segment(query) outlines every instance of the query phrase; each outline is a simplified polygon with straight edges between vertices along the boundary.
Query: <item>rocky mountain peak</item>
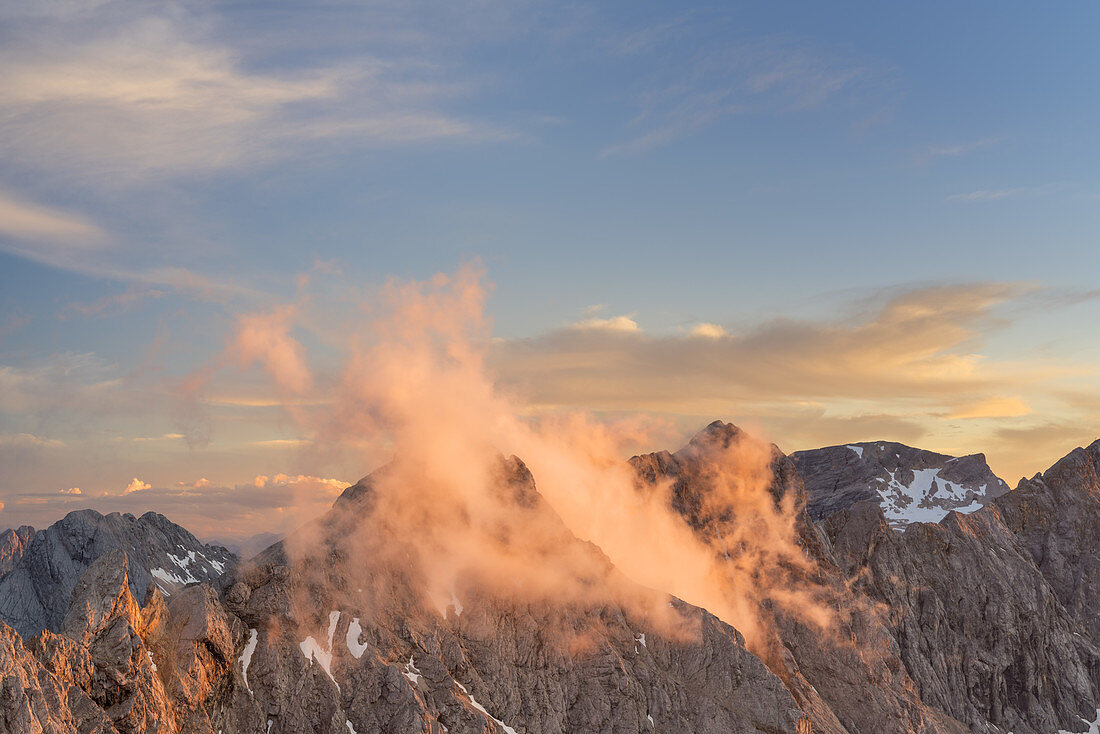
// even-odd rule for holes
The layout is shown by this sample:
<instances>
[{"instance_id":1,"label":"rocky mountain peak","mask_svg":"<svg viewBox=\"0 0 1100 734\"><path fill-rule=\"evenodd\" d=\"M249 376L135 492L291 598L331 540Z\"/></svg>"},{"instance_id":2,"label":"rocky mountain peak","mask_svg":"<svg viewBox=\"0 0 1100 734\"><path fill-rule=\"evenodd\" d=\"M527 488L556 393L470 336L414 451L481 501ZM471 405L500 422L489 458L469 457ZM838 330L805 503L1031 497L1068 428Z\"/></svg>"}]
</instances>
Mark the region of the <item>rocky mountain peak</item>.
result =
<instances>
[{"instance_id":1,"label":"rocky mountain peak","mask_svg":"<svg viewBox=\"0 0 1100 734\"><path fill-rule=\"evenodd\" d=\"M638 588L594 545L578 540L540 495L534 477L518 457L501 457L489 495L510 508L508 526L492 525L491 539L509 549L538 523L540 570L561 553L586 561L585 595L568 597L519 594L520 586L495 586L455 566L442 604L419 593L423 567L407 562L417 544L393 535L386 504L404 497L400 487L380 484L385 467L346 491L325 517L209 583L187 583L166 594L152 581L139 607L134 587L143 541L124 547L39 530L11 575L40 550L37 538L55 535L66 554L49 559L86 567L70 588L59 634L46 629L25 642L0 621L0 731L96 734L279 734L308 731L329 734L552 734L563 731L783 734L1044 734L1087 730L1100 697L1100 556L1100 498L1097 493L1100 442L1072 452L1045 472L971 513L949 512L939 524L917 523L901 534L889 525L880 495L847 504L816 523L809 520L796 463L778 451L748 454L746 465L767 477L740 488L753 494L743 512L718 513L704 502L722 468L707 463L738 458L722 453L747 437L730 424L715 423L677 452L662 451L633 458L640 492L660 492L700 541L713 547L718 565L707 581L732 594L764 583L745 603L760 604L754 642L708 612L667 596L637 608ZM953 458L881 442L831 447L834 459L850 470L865 458L899 478L933 468L944 481L963 483L988 470L982 455ZM778 564L753 553L754 533L772 505L792 541ZM99 534L120 524L151 536L177 533L163 517L83 514L78 524L103 521ZM653 614L672 606L688 626L669 630ZM816 603L829 611L825 620L805 618L798 611Z\"/></svg>"},{"instance_id":2,"label":"rocky mountain peak","mask_svg":"<svg viewBox=\"0 0 1100 734\"><path fill-rule=\"evenodd\" d=\"M951 511L963 513L974 512L1009 490L1008 484L993 474L982 453L956 457L929 451L894 442L879 441L840 445L793 453L791 457L804 480L809 513L813 519L821 519L837 511L865 501L878 502L892 527L903 529L913 522L939 522Z\"/></svg>"},{"instance_id":3,"label":"rocky mountain peak","mask_svg":"<svg viewBox=\"0 0 1100 734\"><path fill-rule=\"evenodd\" d=\"M131 593L129 579L129 566L126 553L119 548L106 553L95 560L82 575L73 589L68 611L61 625L61 633L83 645L87 644L118 618L125 619L136 631L144 628L144 620L139 605Z\"/></svg>"},{"instance_id":4,"label":"rocky mountain peak","mask_svg":"<svg viewBox=\"0 0 1100 734\"><path fill-rule=\"evenodd\" d=\"M715 420L691 438L689 444L676 453L687 452L704 452L727 449L744 435L740 428L732 424L719 420Z\"/></svg>"},{"instance_id":5,"label":"rocky mountain peak","mask_svg":"<svg viewBox=\"0 0 1100 734\"><path fill-rule=\"evenodd\" d=\"M227 549L204 544L188 531L159 514L150 512L140 516L116 513L103 515L93 510L73 511L44 530L36 532L8 573L0 579L0 617L27 639L43 629L59 631L78 580L96 559L117 550L123 551L127 560L127 579L133 599L144 599L149 585L156 585L169 596L188 584L218 578L236 559Z\"/></svg>"}]
</instances>

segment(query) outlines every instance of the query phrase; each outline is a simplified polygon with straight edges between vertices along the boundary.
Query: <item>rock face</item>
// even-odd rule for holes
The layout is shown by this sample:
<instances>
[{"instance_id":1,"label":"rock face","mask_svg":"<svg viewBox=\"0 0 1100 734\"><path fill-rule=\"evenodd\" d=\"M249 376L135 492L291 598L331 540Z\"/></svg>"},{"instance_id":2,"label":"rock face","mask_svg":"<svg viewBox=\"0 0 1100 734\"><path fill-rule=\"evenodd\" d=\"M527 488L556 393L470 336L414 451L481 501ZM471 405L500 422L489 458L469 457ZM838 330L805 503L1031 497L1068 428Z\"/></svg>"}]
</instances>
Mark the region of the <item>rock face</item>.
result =
<instances>
[{"instance_id":1,"label":"rock face","mask_svg":"<svg viewBox=\"0 0 1100 734\"><path fill-rule=\"evenodd\" d=\"M1008 485L993 474L982 454L953 457L890 442L868 442L795 452L790 457L804 480L808 511L812 519L819 520L859 502L870 501L880 503L889 524L902 530L911 522L939 522L952 510L960 513L973 512L1009 490Z\"/></svg>"},{"instance_id":2,"label":"rock face","mask_svg":"<svg viewBox=\"0 0 1100 734\"><path fill-rule=\"evenodd\" d=\"M239 668L248 685L237 691L237 704L217 715L220 723L257 711L273 732L385 733L564 732L756 732L810 734L809 721L779 678L745 648L741 634L704 611L673 600L697 632L679 637L664 635L653 621L608 601L556 603L553 599L520 600L461 584L442 611L426 607L417 592L416 570L383 562L384 551L370 555L350 539L370 539L375 494L369 479L345 491L335 510L319 523L305 556L290 560L280 543L225 580L224 606L243 621L249 643L241 652ZM628 585L595 548L576 539L562 525L552 544L591 558L594 576L582 583ZM509 500L553 525L525 467L515 459L510 463ZM349 579L349 560L356 571Z\"/></svg>"},{"instance_id":3,"label":"rock face","mask_svg":"<svg viewBox=\"0 0 1100 734\"><path fill-rule=\"evenodd\" d=\"M1092 640L1100 645L1100 508L1100 440L1085 448L1077 448L1042 474L1020 482L1016 490L1000 498L996 505L1004 522L1020 541L1067 612L1085 629Z\"/></svg>"},{"instance_id":4,"label":"rock face","mask_svg":"<svg viewBox=\"0 0 1100 734\"><path fill-rule=\"evenodd\" d=\"M965 726L922 702L900 659L898 645L874 609L862 595L851 594L846 577L807 515L803 483L792 461L772 445L771 450L769 493L777 507L786 500L790 503L797 541L812 563L808 570L789 569L791 587L812 590L820 603L846 612L833 621L834 629L823 631L789 614L776 613L770 620L772 632L771 651L764 659L783 678L800 704L812 717L815 731L888 732L964 732ZM631 463L645 483L671 480L670 502L701 538L732 537L729 527L738 519L707 512L707 496L716 490L708 469L726 450L749 438L730 423L714 422L677 453L662 452L632 458Z\"/></svg>"},{"instance_id":5,"label":"rock face","mask_svg":"<svg viewBox=\"0 0 1100 734\"><path fill-rule=\"evenodd\" d=\"M703 609L634 586L596 547L573 536L541 495L522 461L504 460L492 496L510 510L492 523L490 540L506 551L528 531L548 561L563 553L582 564L569 566L584 593L561 597L518 592L528 580L454 575L446 599L429 598L418 548L394 538L379 487L385 468L345 491L327 516L210 582L174 586L169 597L147 580L143 597L135 594L133 553L147 544L98 549L71 585L57 626L27 639L0 622L0 732L258 734L294 732L408 734L721 732L782 734L1048 734L1088 730L1100 700L1100 647L1097 635L1100 539L1100 448L1098 441L968 515L952 511L938 524L912 522L903 534L890 527L879 498L848 503L815 523L795 463L772 446L763 456L756 500L786 521L795 551L760 565L754 578L729 574L741 583L768 577L751 649L739 632ZM744 506L714 501L723 490L718 456L748 439L734 426L715 422L677 453L661 452L631 459L640 492L666 491L669 505L730 569L746 552L740 523L755 519ZM783 600L788 591L801 603L835 610L816 625ZM43 530L26 545L0 586L26 565ZM447 514L449 524L475 522L464 513ZM13 549L31 535L5 535ZM670 612L680 615L681 626L668 626Z\"/></svg>"},{"instance_id":6,"label":"rock face","mask_svg":"<svg viewBox=\"0 0 1100 734\"><path fill-rule=\"evenodd\" d=\"M211 713L217 706L226 707L240 679L232 672L236 653L244 644L239 620L224 611L213 588L206 584L189 586L176 595L168 606L157 585L150 585L143 607L131 595L126 553L116 550L100 556L78 580L60 634L44 630L25 645L12 628L0 622L0 674L4 675L0 700L0 732L39 732L85 734L213 734ZM225 731L265 731L256 714L248 724Z\"/></svg>"},{"instance_id":7,"label":"rock face","mask_svg":"<svg viewBox=\"0 0 1100 734\"><path fill-rule=\"evenodd\" d=\"M115 513L105 516L90 509L71 513L45 530L40 530L24 545L10 571L0 579L0 619L14 627L25 640L44 629L57 632L68 610L70 596L79 578L96 559L113 550L124 549L129 562L129 581L134 597L142 599L152 582L169 595L188 583L217 578L236 559L227 549L202 544L189 532L156 513L147 513L139 518ZM4 535L14 547L20 529L14 536Z\"/></svg>"},{"instance_id":8,"label":"rock face","mask_svg":"<svg viewBox=\"0 0 1100 734\"><path fill-rule=\"evenodd\" d=\"M21 526L16 529L8 529L0 533L0 579L7 575L19 562L34 536L34 529L30 526Z\"/></svg>"},{"instance_id":9,"label":"rock face","mask_svg":"<svg viewBox=\"0 0 1100 734\"><path fill-rule=\"evenodd\" d=\"M1043 474L1021 482L1017 490L1002 494L972 514L950 513L940 524L912 523L904 533L892 532L878 501L856 503L827 517L822 525L837 560L856 589L881 605L906 667L924 701L951 714L978 732L1012 731L1025 734L1084 730L1081 721L1094 721L1100 699L1100 627L1097 623L1097 542L1100 538L1100 441L1085 449L1076 449Z\"/></svg>"},{"instance_id":10,"label":"rock face","mask_svg":"<svg viewBox=\"0 0 1100 734\"><path fill-rule=\"evenodd\" d=\"M914 524L904 535L891 531L876 504L862 503L829 517L824 524L842 564L858 589L888 608L889 626L922 699L967 723L973 731L1052 732L1095 717L1096 702L1100 700L1100 650L1066 611L1018 538L1004 525L996 504L969 515L953 513L941 524Z\"/></svg>"},{"instance_id":11,"label":"rock face","mask_svg":"<svg viewBox=\"0 0 1100 734\"><path fill-rule=\"evenodd\" d=\"M25 648L22 639L10 626L0 623L0 732L24 733L53 732L64 734L83 732L106 734L116 732L106 715L78 689L57 678Z\"/></svg>"}]
</instances>

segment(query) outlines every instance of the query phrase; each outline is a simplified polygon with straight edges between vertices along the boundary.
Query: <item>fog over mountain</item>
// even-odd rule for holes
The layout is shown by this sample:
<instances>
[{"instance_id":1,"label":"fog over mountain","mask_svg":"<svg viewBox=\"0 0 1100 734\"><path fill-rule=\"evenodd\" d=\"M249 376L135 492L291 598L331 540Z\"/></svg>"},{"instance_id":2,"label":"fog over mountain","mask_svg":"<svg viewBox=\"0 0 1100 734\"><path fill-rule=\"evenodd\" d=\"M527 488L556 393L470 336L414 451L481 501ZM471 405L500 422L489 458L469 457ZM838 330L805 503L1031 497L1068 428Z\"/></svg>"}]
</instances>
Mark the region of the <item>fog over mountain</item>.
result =
<instances>
[{"instance_id":1,"label":"fog over mountain","mask_svg":"<svg viewBox=\"0 0 1100 734\"><path fill-rule=\"evenodd\" d=\"M0 734L1100 734L1100 88L1100 3L543 0L392 0L297 2L198 0L7 0L0 18Z\"/></svg>"},{"instance_id":2,"label":"fog over mountain","mask_svg":"<svg viewBox=\"0 0 1100 734\"><path fill-rule=\"evenodd\" d=\"M1047 471L971 508L948 510L940 523L888 521L893 496L857 497L852 487L862 480L870 492L885 484L860 462L845 461L838 446L786 456L726 423L714 422L678 451L640 455L628 462L638 503L659 502L712 556L704 586L680 585L712 602L709 610L633 581L598 546L578 538L539 489L538 480L518 458L500 459L486 481L492 506L445 513L449 527L429 524L418 538L404 524L402 469L388 464L344 491L327 515L247 560L202 543L164 518L74 513L46 529L4 531L0 661L7 680L0 704L0 730L16 732L649 732L1022 732L1086 732L1100 714L1100 619L1094 597L1100 522L1100 441L1070 453ZM478 544L495 562L459 557L442 578L436 552L449 547L446 533ZM912 463L889 471L927 471L915 464L958 461L881 441L863 446ZM817 489L818 511L811 515L801 467L827 472L836 492ZM960 487L986 477L975 460L977 476L951 474ZM34 599L39 618L10 602ZM636 532L637 543L662 545L663 539Z\"/></svg>"}]
</instances>

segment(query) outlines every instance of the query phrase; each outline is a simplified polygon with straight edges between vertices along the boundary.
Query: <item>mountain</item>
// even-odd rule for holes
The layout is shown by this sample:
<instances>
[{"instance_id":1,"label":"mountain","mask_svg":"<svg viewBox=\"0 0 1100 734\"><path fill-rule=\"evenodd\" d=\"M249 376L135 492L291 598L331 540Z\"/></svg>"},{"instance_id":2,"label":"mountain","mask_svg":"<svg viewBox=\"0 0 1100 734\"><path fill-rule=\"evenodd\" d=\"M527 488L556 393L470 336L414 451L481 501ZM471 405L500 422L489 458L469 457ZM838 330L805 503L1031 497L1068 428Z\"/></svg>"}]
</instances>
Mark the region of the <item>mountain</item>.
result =
<instances>
[{"instance_id":1,"label":"mountain","mask_svg":"<svg viewBox=\"0 0 1100 734\"><path fill-rule=\"evenodd\" d=\"M903 660L924 701L955 716L979 732L1007 731L1042 734L1096 718L1100 664L1098 644L1059 602L1053 588L1044 580L1018 539L1004 525L994 505L969 515L953 513L940 524L918 524L902 535L889 529L879 507L863 502L826 519L825 528L855 587L889 610L889 625Z\"/></svg>"},{"instance_id":2,"label":"mountain","mask_svg":"<svg viewBox=\"0 0 1100 734\"><path fill-rule=\"evenodd\" d=\"M794 589L813 589L820 603L847 610L836 633L850 642L838 645L834 636L788 614L776 612L772 621L771 655L764 656L768 666L783 678L803 707L813 710L825 709L831 716L816 718L814 731L927 733L967 731L963 725L922 702L897 653L897 644L872 608L849 590L850 581L837 564L807 513L805 488L792 460L771 445L769 494L776 507L788 501L794 509L798 546L814 561L811 570L782 569L789 573L788 586ZM709 497L719 490L712 468L724 452L749 439L739 428L716 420L676 453L662 452L635 457L630 461L645 484L671 481L672 504L700 538L734 537L733 518L706 511ZM827 724L830 717L836 718L836 725Z\"/></svg>"},{"instance_id":3,"label":"mountain","mask_svg":"<svg viewBox=\"0 0 1100 734\"><path fill-rule=\"evenodd\" d=\"M226 549L201 543L189 532L161 515L149 512L136 519L133 515L114 513L105 516L92 510L73 511L46 529L35 532L32 537L22 528L11 535L5 533L0 540L20 549L8 572L0 578L0 617L27 640L44 628L57 633L67 611L71 593L81 575L97 558L114 549L124 550L129 560L129 580L135 598L143 599L151 582L170 595L188 583L213 580L222 574L237 559Z\"/></svg>"},{"instance_id":4,"label":"mountain","mask_svg":"<svg viewBox=\"0 0 1100 734\"><path fill-rule=\"evenodd\" d=\"M507 460L495 496L505 510L490 537L504 549L533 542L550 564L564 557L584 574L574 581L593 592L569 599L514 592L523 579L458 577L449 601L438 611L423 603L424 568L415 561L419 548L387 532L378 472L345 491L331 512L305 533L307 539L291 536L223 579L225 607L248 628L247 705L213 716L223 722L268 721L272 732L526 732L667 731L808 733L810 724L780 679L746 649L741 634L705 611L663 596L662 606L675 605L699 634L673 635L646 614L607 600L604 589L616 588L645 599L653 594L624 579L597 548L574 537L542 498L522 462ZM458 527L477 520L455 513L450 520Z\"/></svg>"},{"instance_id":5,"label":"mountain","mask_svg":"<svg viewBox=\"0 0 1100 734\"><path fill-rule=\"evenodd\" d=\"M1086 448L1077 448L1042 474L1020 482L1015 490L999 498L995 504L1002 521L1018 540L1068 613L1087 630L1088 637L1100 643L1100 560L1100 439Z\"/></svg>"},{"instance_id":6,"label":"mountain","mask_svg":"<svg viewBox=\"0 0 1100 734\"><path fill-rule=\"evenodd\" d=\"M872 501L880 504L890 525L901 530L913 522L939 522L951 511L963 513L973 512L1009 490L1009 486L993 474L983 454L954 457L911 447L898 443L880 441L834 446L792 453L791 458L804 480L808 510L812 519L819 520L841 509L848 509L858 502Z\"/></svg>"},{"instance_id":7,"label":"mountain","mask_svg":"<svg viewBox=\"0 0 1100 734\"><path fill-rule=\"evenodd\" d=\"M796 458L757 444L734 426L716 421L676 452L659 452L631 458L640 501L665 501L701 545L716 551L710 584L752 607L756 624L744 635L709 612L628 580L599 548L572 535L518 458L502 459L490 482L490 506L459 511L442 499L414 507L391 464L345 490L326 516L210 580L167 589L149 581L139 596L133 578L144 566L134 562L162 523L128 518L133 546L90 543L57 625L27 638L0 622L0 731L267 734L286 732L433 734L667 731L814 734L1051 734L1100 728L1100 577L1100 442L1074 451L1046 471L968 513L949 511L938 524L914 521L896 533L877 495L863 501L833 500L836 510L813 518ZM549 576L571 581L568 591L506 565L512 555L534 551ZM453 552L466 542L477 545L465 559L494 558L504 566L465 566ZM3 582L26 565L44 531L37 532ZM947 481L963 484L972 480L945 461ZM426 531L408 534L407 520ZM827 612L815 622L807 609Z\"/></svg>"},{"instance_id":8,"label":"mountain","mask_svg":"<svg viewBox=\"0 0 1100 734\"><path fill-rule=\"evenodd\" d=\"M14 632L1 625L0 667L16 670L26 684L12 697L0 697L0 717L23 717L24 732L57 720L57 731L104 731L103 713L117 732L356 732L504 733L677 731L811 734L811 723L780 679L746 649L742 635L704 610L639 587L621 576L598 548L573 536L541 497L527 469L515 458L504 461L494 493L517 525L494 525L490 537L505 547L534 540L547 559L567 558L571 569L582 569L581 593L569 599L509 592L515 579L502 578L503 587L458 580L442 613L423 604L422 568L409 556L417 550L386 531L377 473L345 491L329 515L221 577L215 585L190 585L166 601L153 584L139 609L126 576L124 550L101 556L81 577L59 634L43 631L23 648ZM657 607L619 606L604 595L611 587L639 600L659 600ZM666 628L668 609L683 615L686 628ZM477 520L455 515L456 525Z\"/></svg>"}]
</instances>

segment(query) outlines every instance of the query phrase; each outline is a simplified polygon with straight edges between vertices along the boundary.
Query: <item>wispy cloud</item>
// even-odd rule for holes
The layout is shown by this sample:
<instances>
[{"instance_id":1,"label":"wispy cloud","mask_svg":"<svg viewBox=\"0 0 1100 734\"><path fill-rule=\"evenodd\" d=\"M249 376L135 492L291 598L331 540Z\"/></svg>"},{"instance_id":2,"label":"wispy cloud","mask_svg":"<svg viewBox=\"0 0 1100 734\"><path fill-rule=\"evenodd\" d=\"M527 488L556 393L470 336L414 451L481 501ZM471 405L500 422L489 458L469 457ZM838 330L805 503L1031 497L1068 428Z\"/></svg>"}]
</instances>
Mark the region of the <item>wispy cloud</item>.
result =
<instances>
[{"instance_id":1,"label":"wispy cloud","mask_svg":"<svg viewBox=\"0 0 1100 734\"><path fill-rule=\"evenodd\" d=\"M28 433L19 433L17 434L0 435L0 446L7 447L48 448L58 448L66 446L65 442L55 439L47 438Z\"/></svg>"},{"instance_id":2,"label":"wispy cloud","mask_svg":"<svg viewBox=\"0 0 1100 734\"><path fill-rule=\"evenodd\" d=\"M994 146L1004 141L1005 137L998 136L983 138L967 142L947 145L929 145L918 154L918 158L924 161L945 157L956 157Z\"/></svg>"},{"instance_id":3,"label":"wispy cloud","mask_svg":"<svg viewBox=\"0 0 1100 734\"><path fill-rule=\"evenodd\" d=\"M71 303L59 312L58 316L62 321L75 316L87 318L118 314L128 310L147 299L156 299L167 295L166 291L149 288L143 288L131 286L121 293L111 294L87 303Z\"/></svg>"},{"instance_id":4,"label":"wispy cloud","mask_svg":"<svg viewBox=\"0 0 1100 734\"><path fill-rule=\"evenodd\" d=\"M978 190L966 193L961 193L948 196L945 201L954 202L975 202L994 201L1034 193L1040 189L1033 187L1016 187L1018 188L1000 189L988 189Z\"/></svg>"},{"instance_id":5,"label":"wispy cloud","mask_svg":"<svg viewBox=\"0 0 1100 734\"><path fill-rule=\"evenodd\" d=\"M196 8L184 10L173 3L106 2L84 3L74 13L27 15L17 19L18 34L7 39L0 51L0 105L6 111L0 123L0 150L11 165L96 180L97 186L136 183L152 176L181 175L219 171L307 152L323 141L342 141L364 146L383 146L433 140L480 140L503 137L502 130L446 112L445 101L470 90L432 64L362 56L327 65L276 66L249 47L233 47L216 38L217 17Z\"/></svg>"},{"instance_id":6,"label":"wispy cloud","mask_svg":"<svg viewBox=\"0 0 1100 734\"><path fill-rule=\"evenodd\" d=\"M108 234L90 219L55 208L30 202L0 191L0 238L9 238L51 247L93 249L103 246L108 240Z\"/></svg>"},{"instance_id":7,"label":"wispy cloud","mask_svg":"<svg viewBox=\"0 0 1100 734\"><path fill-rule=\"evenodd\" d=\"M726 41L696 49L684 24L678 22L634 34L620 44L619 51L627 55L642 51L651 54L669 41L693 49L690 54L665 48L658 58L667 61L666 67L647 77L635 97L639 112L627 127L634 132L624 140L604 148L600 157L639 154L700 130L724 118L738 114L793 112L819 107L838 95L883 79L887 75L868 63L846 58L837 53L812 48L810 44L783 38L749 40L731 45Z\"/></svg>"}]
</instances>

